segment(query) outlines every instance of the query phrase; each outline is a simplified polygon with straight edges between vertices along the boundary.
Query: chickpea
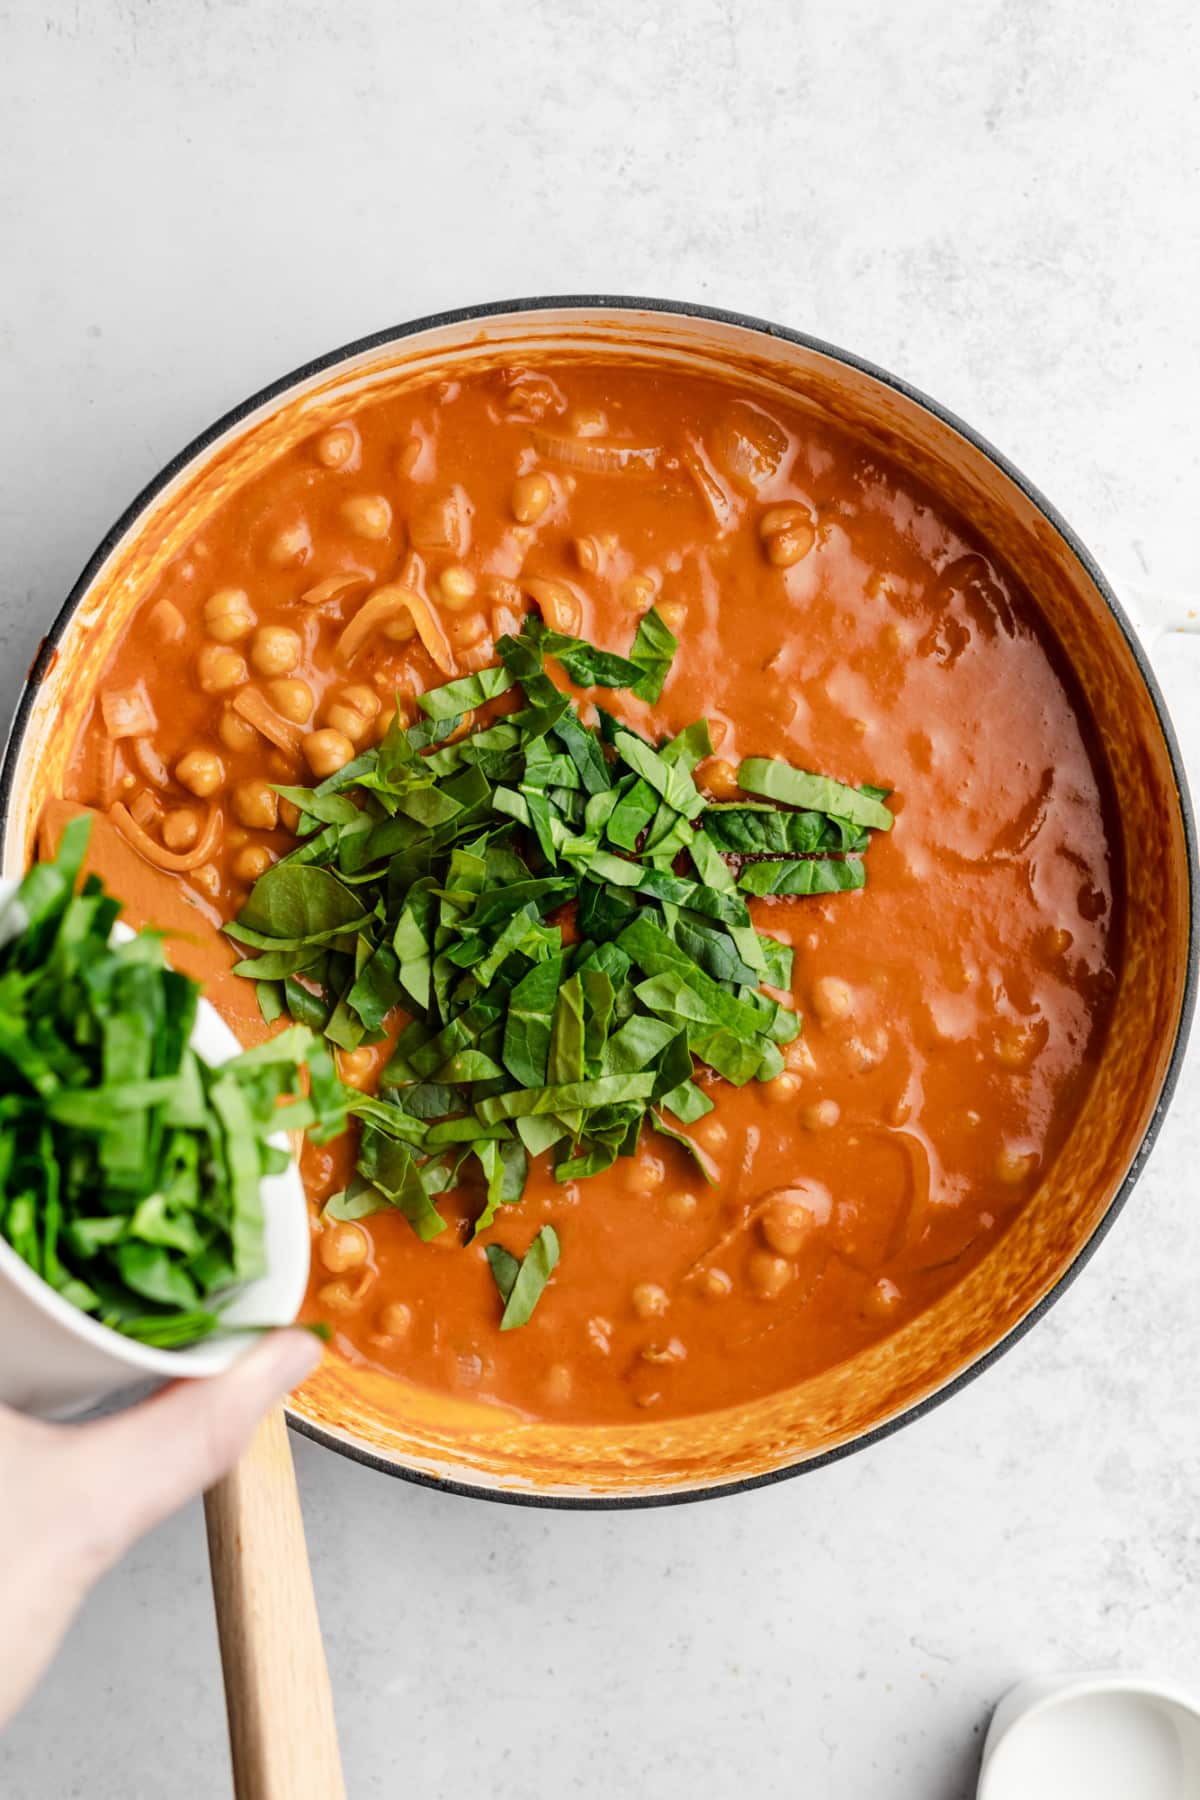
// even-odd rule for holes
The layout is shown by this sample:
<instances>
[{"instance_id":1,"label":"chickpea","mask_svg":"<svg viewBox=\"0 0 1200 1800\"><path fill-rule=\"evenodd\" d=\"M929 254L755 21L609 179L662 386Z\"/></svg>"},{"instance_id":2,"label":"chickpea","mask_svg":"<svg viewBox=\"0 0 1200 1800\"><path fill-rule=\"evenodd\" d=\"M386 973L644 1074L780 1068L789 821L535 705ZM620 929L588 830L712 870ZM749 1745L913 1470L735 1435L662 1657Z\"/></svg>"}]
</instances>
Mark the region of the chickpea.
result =
<instances>
[{"instance_id":1,"label":"chickpea","mask_svg":"<svg viewBox=\"0 0 1200 1800\"><path fill-rule=\"evenodd\" d=\"M666 1198L666 1210L675 1222L683 1224L690 1223L696 1216L699 1204L695 1195L687 1191L671 1192Z\"/></svg>"},{"instance_id":2,"label":"chickpea","mask_svg":"<svg viewBox=\"0 0 1200 1800\"><path fill-rule=\"evenodd\" d=\"M863 1312L869 1317L881 1320L886 1320L893 1316L902 1298L902 1292L896 1283L885 1277L880 1277L867 1291L863 1301Z\"/></svg>"},{"instance_id":3,"label":"chickpea","mask_svg":"<svg viewBox=\"0 0 1200 1800\"><path fill-rule=\"evenodd\" d=\"M622 605L632 611L644 612L654 603L657 591L654 581L648 575L640 574L629 577L623 581L618 592L618 597Z\"/></svg>"},{"instance_id":4,"label":"chickpea","mask_svg":"<svg viewBox=\"0 0 1200 1800\"><path fill-rule=\"evenodd\" d=\"M1039 1033L1037 1027L1010 1023L1001 1024L995 1033L993 1049L997 1061L1009 1068L1021 1068L1033 1060L1039 1049Z\"/></svg>"},{"instance_id":5,"label":"chickpea","mask_svg":"<svg viewBox=\"0 0 1200 1800\"><path fill-rule=\"evenodd\" d=\"M847 982L836 976L822 976L814 983L812 991L812 1002L814 1010L823 1022L830 1023L846 1019L853 1015L854 1007L853 991Z\"/></svg>"},{"instance_id":6,"label":"chickpea","mask_svg":"<svg viewBox=\"0 0 1200 1800\"><path fill-rule=\"evenodd\" d=\"M600 550L595 537L585 536L574 540L573 547L577 563L584 573L594 574L600 569L601 557Z\"/></svg>"},{"instance_id":7,"label":"chickpea","mask_svg":"<svg viewBox=\"0 0 1200 1800\"><path fill-rule=\"evenodd\" d=\"M645 1345L640 1352L642 1360L653 1365L669 1365L679 1363L686 1359L686 1348L681 1339L672 1337L665 1343L657 1342Z\"/></svg>"},{"instance_id":8,"label":"chickpea","mask_svg":"<svg viewBox=\"0 0 1200 1800\"><path fill-rule=\"evenodd\" d=\"M747 1265L747 1275L751 1286L761 1298L776 1298L791 1281L794 1272L791 1264L781 1256L757 1251L749 1259Z\"/></svg>"},{"instance_id":9,"label":"chickpea","mask_svg":"<svg viewBox=\"0 0 1200 1800\"><path fill-rule=\"evenodd\" d=\"M289 784L296 780L298 772L295 758L290 754L278 748L272 748L267 755L266 767L271 780L276 783Z\"/></svg>"},{"instance_id":10,"label":"chickpea","mask_svg":"<svg viewBox=\"0 0 1200 1800\"><path fill-rule=\"evenodd\" d=\"M678 635L686 625L688 615L686 605L677 599L660 603L657 609L663 622L673 634Z\"/></svg>"},{"instance_id":11,"label":"chickpea","mask_svg":"<svg viewBox=\"0 0 1200 1800\"><path fill-rule=\"evenodd\" d=\"M882 1061L887 1053L888 1041L885 1033L878 1029L864 1037L857 1035L849 1039L843 1047L843 1056L853 1070L859 1073L865 1073Z\"/></svg>"},{"instance_id":12,"label":"chickpea","mask_svg":"<svg viewBox=\"0 0 1200 1800\"><path fill-rule=\"evenodd\" d=\"M226 644L234 643L247 635L255 624L255 617L246 593L240 589L228 587L217 590L206 602L204 610L204 623L209 636L219 643Z\"/></svg>"},{"instance_id":13,"label":"chickpea","mask_svg":"<svg viewBox=\"0 0 1200 1800\"><path fill-rule=\"evenodd\" d=\"M367 1237L360 1225L347 1221L328 1223L318 1240L317 1253L323 1266L332 1273L338 1274L360 1266L367 1260L369 1246Z\"/></svg>"},{"instance_id":14,"label":"chickpea","mask_svg":"<svg viewBox=\"0 0 1200 1800\"><path fill-rule=\"evenodd\" d=\"M411 613L407 609L383 621L379 627L380 633L390 641L400 643L410 642L416 636L416 625Z\"/></svg>"},{"instance_id":15,"label":"chickpea","mask_svg":"<svg viewBox=\"0 0 1200 1800\"><path fill-rule=\"evenodd\" d=\"M549 506L552 496L552 490L548 478L541 472L520 477L514 482L511 500L512 511L517 521L523 524L531 524L537 521Z\"/></svg>"},{"instance_id":16,"label":"chickpea","mask_svg":"<svg viewBox=\"0 0 1200 1800\"><path fill-rule=\"evenodd\" d=\"M996 1161L996 1174L1001 1181L1013 1185L1021 1183L1032 1173L1037 1161L1036 1155L1032 1152L1023 1152L1007 1145L999 1154Z\"/></svg>"},{"instance_id":17,"label":"chickpea","mask_svg":"<svg viewBox=\"0 0 1200 1800\"><path fill-rule=\"evenodd\" d=\"M565 1364L557 1363L551 1365L546 1372L543 1385L543 1390L546 1400L553 1404L563 1404L570 1399L573 1389L573 1378L570 1370Z\"/></svg>"},{"instance_id":18,"label":"chickpea","mask_svg":"<svg viewBox=\"0 0 1200 1800\"><path fill-rule=\"evenodd\" d=\"M763 1237L770 1248L785 1257L794 1256L801 1250L813 1231L816 1222L812 1211L799 1200L781 1195L768 1203L762 1214L760 1222Z\"/></svg>"},{"instance_id":19,"label":"chickpea","mask_svg":"<svg viewBox=\"0 0 1200 1800\"><path fill-rule=\"evenodd\" d=\"M635 1193L649 1194L660 1187L665 1179L665 1170L661 1161L643 1155L633 1161L626 1178L628 1187Z\"/></svg>"},{"instance_id":20,"label":"chickpea","mask_svg":"<svg viewBox=\"0 0 1200 1800\"><path fill-rule=\"evenodd\" d=\"M722 758L710 757L701 762L696 772L698 783L717 799L729 799L735 797L740 791L736 770L730 762Z\"/></svg>"},{"instance_id":21,"label":"chickpea","mask_svg":"<svg viewBox=\"0 0 1200 1800\"><path fill-rule=\"evenodd\" d=\"M367 1088L376 1063L375 1053L370 1046L364 1046L353 1050L338 1049L337 1060L338 1071L342 1079L347 1085L360 1089Z\"/></svg>"},{"instance_id":22,"label":"chickpea","mask_svg":"<svg viewBox=\"0 0 1200 1800\"><path fill-rule=\"evenodd\" d=\"M300 819L300 809L292 802L281 797L279 803L279 821L281 826L290 833L294 835L297 830Z\"/></svg>"},{"instance_id":23,"label":"chickpea","mask_svg":"<svg viewBox=\"0 0 1200 1800\"><path fill-rule=\"evenodd\" d=\"M274 860L272 853L266 845L250 844L239 850L233 859L232 870L237 880L253 885L271 867Z\"/></svg>"},{"instance_id":24,"label":"chickpea","mask_svg":"<svg viewBox=\"0 0 1200 1800\"><path fill-rule=\"evenodd\" d=\"M399 1338L405 1337L411 1329L413 1321L412 1309L405 1303L400 1301L392 1301L384 1305L378 1316L378 1324L380 1332L388 1337Z\"/></svg>"},{"instance_id":25,"label":"chickpea","mask_svg":"<svg viewBox=\"0 0 1200 1800\"><path fill-rule=\"evenodd\" d=\"M722 1148L728 1143L728 1130L718 1117L710 1114L698 1122L693 1131L693 1135L704 1148L714 1152Z\"/></svg>"},{"instance_id":26,"label":"chickpea","mask_svg":"<svg viewBox=\"0 0 1200 1800\"><path fill-rule=\"evenodd\" d=\"M248 829L270 830L275 828L278 816L278 798L272 786L262 779L250 779L236 784L232 796L232 811L237 821Z\"/></svg>"},{"instance_id":27,"label":"chickpea","mask_svg":"<svg viewBox=\"0 0 1200 1800\"><path fill-rule=\"evenodd\" d=\"M355 456L358 446L358 433L352 424L339 424L328 429L320 435L315 445L317 460L327 469L341 469L347 466Z\"/></svg>"},{"instance_id":28,"label":"chickpea","mask_svg":"<svg viewBox=\"0 0 1200 1800\"><path fill-rule=\"evenodd\" d=\"M462 649L470 649L480 644L488 634L488 622L486 616L479 611L449 621L449 634L456 647Z\"/></svg>"},{"instance_id":29,"label":"chickpea","mask_svg":"<svg viewBox=\"0 0 1200 1800\"><path fill-rule=\"evenodd\" d=\"M840 1107L837 1101L831 1098L823 1098L804 1107L800 1115L802 1123L806 1129L815 1131L830 1129L837 1124L840 1117Z\"/></svg>"},{"instance_id":30,"label":"chickpea","mask_svg":"<svg viewBox=\"0 0 1200 1800\"><path fill-rule=\"evenodd\" d=\"M304 723L311 717L314 701L312 689L307 682L299 678L292 677L272 680L267 683L266 692L273 707L280 716L293 723Z\"/></svg>"},{"instance_id":31,"label":"chickpea","mask_svg":"<svg viewBox=\"0 0 1200 1800\"><path fill-rule=\"evenodd\" d=\"M731 1293L733 1285L731 1277L726 1271L714 1267L702 1272L699 1278L698 1285L702 1294L707 1298L713 1300L723 1299Z\"/></svg>"},{"instance_id":32,"label":"chickpea","mask_svg":"<svg viewBox=\"0 0 1200 1800\"><path fill-rule=\"evenodd\" d=\"M258 674L265 676L283 676L295 669L301 659L302 645L299 634L290 628L276 625L269 625L260 628L255 634L250 649L250 662Z\"/></svg>"},{"instance_id":33,"label":"chickpea","mask_svg":"<svg viewBox=\"0 0 1200 1800\"><path fill-rule=\"evenodd\" d=\"M218 722L217 734L225 748L235 753L244 753L250 751L260 742L259 735L254 727L228 705L223 711Z\"/></svg>"},{"instance_id":34,"label":"chickpea","mask_svg":"<svg viewBox=\"0 0 1200 1800\"><path fill-rule=\"evenodd\" d=\"M661 1316L668 1310L669 1298L665 1290L658 1284L646 1282L637 1284L633 1289L631 1298L634 1310L640 1318L647 1319Z\"/></svg>"},{"instance_id":35,"label":"chickpea","mask_svg":"<svg viewBox=\"0 0 1200 1800\"><path fill-rule=\"evenodd\" d=\"M213 863L207 862L190 872L189 879L199 888L211 898L216 899L221 892L222 880L220 872Z\"/></svg>"},{"instance_id":36,"label":"chickpea","mask_svg":"<svg viewBox=\"0 0 1200 1800\"><path fill-rule=\"evenodd\" d=\"M360 494L347 499L340 508L341 518L354 535L369 541L381 541L388 536L392 521L392 509L386 498L381 495Z\"/></svg>"},{"instance_id":37,"label":"chickpea","mask_svg":"<svg viewBox=\"0 0 1200 1800\"><path fill-rule=\"evenodd\" d=\"M325 708L325 720L327 725L350 739L352 743L358 744L369 736L372 724L381 712L381 699L374 690L364 685L355 684L340 691Z\"/></svg>"},{"instance_id":38,"label":"chickpea","mask_svg":"<svg viewBox=\"0 0 1200 1800\"><path fill-rule=\"evenodd\" d=\"M162 822L161 833L163 842L167 849L175 853L183 853L191 850L198 840L200 831L200 822L196 813L187 807L166 812Z\"/></svg>"},{"instance_id":39,"label":"chickpea","mask_svg":"<svg viewBox=\"0 0 1200 1800\"><path fill-rule=\"evenodd\" d=\"M311 552L311 537L307 524L300 521L283 528L276 534L267 551L268 562L277 567L287 567L306 562Z\"/></svg>"},{"instance_id":40,"label":"chickpea","mask_svg":"<svg viewBox=\"0 0 1200 1800\"><path fill-rule=\"evenodd\" d=\"M336 729L322 729L307 735L303 741L303 751L312 773L322 779L335 773L351 760L354 754L354 745L348 736Z\"/></svg>"},{"instance_id":41,"label":"chickpea","mask_svg":"<svg viewBox=\"0 0 1200 1800\"><path fill-rule=\"evenodd\" d=\"M196 748L186 753L175 765L174 776L179 783L199 798L210 797L220 789L225 779L225 771L221 759L216 752L206 748Z\"/></svg>"},{"instance_id":42,"label":"chickpea","mask_svg":"<svg viewBox=\"0 0 1200 1800\"><path fill-rule=\"evenodd\" d=\"M324 1284L318 1289L316 1297L320 1305L327 1311L337 1313L346 1313L356 1310L361 1305L367 1290L373 1283L373 1273L365 1268L356 1283L341 1277Z\"/></svg>"},{"instance_id":43,"label":"chickpea","mask_svg":"<svg viewBox=\"0 0 1200 1800\"><path fill-rule=\"evenodd\" d=\"M1037 934L1034 947L1036 955L1045 962L1052 963L1066 954L1074 940L1073 935L1068 929L1061 927L1046 927Z\"/></svg>"},{"instance_id":44,"label":"chickpea","mask_svg":"<svg viewBox=\"0 0 1200 1800\"><path fill-rule=\"evenodd\" d=\"M786 1070L764 1084L764 1097L773 1102L785 1102L794 1100L800 1091L802 1084L801 1077L796 1073Z\"/></svg>"},{"instance_id":45,"label":"chickpea","mask_svg":"<svg viewBox=\"0 0 1200 1800\"><path fill-rule=\"evenodd\" d=\"M441 574L438 581L439 593L444 604L453 610L465 608L473 598L476 591L476 581L470 571L460 564L448 566Z\"/></svg>"},{"instance_id":46,"label":"chickpea","mask_svg":"<svg viewBox=\"0 0 1200 1800\"><path fill-rule=\"evenodd\" d=\"M204 693L215 694L226 692L242 685L247 680L247 666L244 657L233 648L214 644L205 646L200 650L197 660L197 672L199 685Z\"/></svg>"},{"instance_id":47,"label":"chickpea","mask_svg":"<svg viewBox=\"0 0 1200 1800\"><path fill-rule=\"evenodd\" d=\"M812 519L805 508L793 504L770 507L759 520L759 532L764 552L769 562L777 568L788 568L800 561L811 549L815 541L816 534Z\"/></svg>"}]
</instances>

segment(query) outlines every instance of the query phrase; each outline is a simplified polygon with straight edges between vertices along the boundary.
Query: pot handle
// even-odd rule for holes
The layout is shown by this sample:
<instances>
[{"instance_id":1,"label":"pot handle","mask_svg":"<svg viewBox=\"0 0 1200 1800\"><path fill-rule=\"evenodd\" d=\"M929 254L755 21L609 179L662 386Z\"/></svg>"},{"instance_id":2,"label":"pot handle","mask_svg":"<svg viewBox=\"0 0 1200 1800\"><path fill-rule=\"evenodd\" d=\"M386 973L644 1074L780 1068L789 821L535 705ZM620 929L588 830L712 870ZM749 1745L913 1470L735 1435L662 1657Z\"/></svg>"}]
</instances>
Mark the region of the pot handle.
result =
<instances>
[{"instance_id":1,"label":"pot handle","mask_svg":"<svg viewBox=\"0 0 1200 1800\"><path fill-rule=\"evenodd\" d=\"M1200 635L1200 593L1149 588L1135 581L1114 577L1113 585L1144 647L1150 652L1166 635L1179 632Z\"/></svg>"}]
</instances>

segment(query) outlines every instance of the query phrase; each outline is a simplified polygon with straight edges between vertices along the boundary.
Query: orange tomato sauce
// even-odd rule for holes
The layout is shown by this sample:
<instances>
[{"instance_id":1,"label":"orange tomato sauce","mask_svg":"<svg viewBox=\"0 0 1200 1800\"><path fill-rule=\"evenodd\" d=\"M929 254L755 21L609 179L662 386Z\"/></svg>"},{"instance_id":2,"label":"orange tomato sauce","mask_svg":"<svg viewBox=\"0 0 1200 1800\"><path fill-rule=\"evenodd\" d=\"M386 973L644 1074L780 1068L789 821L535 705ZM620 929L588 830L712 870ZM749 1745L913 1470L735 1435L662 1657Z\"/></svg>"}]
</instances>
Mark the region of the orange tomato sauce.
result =
<instances>
[{"instance_id":1,"label":"orange tomato sauce","mask_svg":"<svg viewBox=\"0 0 1200 1800\"><path fill-rule=\"evenodd\" d=\"M895 1330L959 1280L1025 1205L1069 1132L1098 1059L1122 947L1106 786L1085 707L1026 592L939 499L843 431L706 378L605 364L501 370L366 406L298 447L223 503L138 611L111 658L75 752L68 798L105 808L132 850L218 924L236 915L256 874L293 844L270 783L308 783L381 734L393 704L447 679L405 614L369 634L347 664L334 648L347 623L382 585L401 580L425 597L459 671L485 666L546 581L566 583L584 637L622 653L652 600L681 642L659 704L604 696L637 730L665 735L707 716L718 752L697 778L724 799L740 758L773 755L851 783L891 788L895 829L872 837L865 890L819 898L751 900L755 924L795 947L793 998L805 1030L775 1082L710 1086L716 1109L693 1129L721 1174L709 1187L681 1149L645 1131L638 1155L587 1181L558 1184L545 1157L481 1243L464 1244L480 1196L469 1187L438 1203L456 1228L423 1245L398 1213L321 1226L318 1210L353 1165L352 1142L304 1151L316 1251L306 1314L331 1322L337 1353L412 1382L494 1401L532 1415L587 1422L702 1412L791 1385ZM528 1325L504 1334L484 1242L522 1252L544 1222L557 1229L562 1258ZM348 1079L370 1086L387 1048L342 1058Z\"/></svg>"}]
</instances>

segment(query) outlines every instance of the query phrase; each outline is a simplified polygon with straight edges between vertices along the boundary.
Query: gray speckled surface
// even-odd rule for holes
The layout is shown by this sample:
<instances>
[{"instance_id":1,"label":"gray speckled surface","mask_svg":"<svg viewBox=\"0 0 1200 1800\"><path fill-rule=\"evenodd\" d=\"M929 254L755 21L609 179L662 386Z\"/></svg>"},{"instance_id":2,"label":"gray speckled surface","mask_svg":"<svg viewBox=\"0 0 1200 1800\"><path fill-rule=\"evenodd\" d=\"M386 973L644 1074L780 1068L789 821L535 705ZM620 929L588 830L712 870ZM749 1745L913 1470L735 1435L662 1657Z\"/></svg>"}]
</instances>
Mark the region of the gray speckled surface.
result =
<instances>
[{"instance_id":1,"label":"gray speckled surface","mask_svg":"<svg viewBox=\"0 0 1200 1800\"><path fill-rule=\"evenodd\" d=\"M1199 29L1190 0L929 0L617 7L600 0L532 4L170 0L0 2L0 232L5 264L0 361L0 703L6 715L44 624L108 522L172 451L245 392L326 346L394 320L485 296L590 289L692 296L794 323L890 365L970 418L1053 496L1118 577L1198 589L1200 188L1194 155ZM827 1800L965 1800L989 1706L1017 1675L1056 1666L1152 1664L1200 1684L1196 1406L1200 1062L1193 1056L1158 1148L1125 1218L1050 1318L968 1393L869 1453L797 1484L697 1508L605 1518L490 1509L410 1489L296 1444L352 1797L817 1794ZM0 1744L4 1800L206 1800L229 1792L200 1512L193 1506L143 1544L95 1595L42 1692ZM1157 657L1195 772L1200 770L1200 641L1173 640Z\"/></svg>"}]
</instances>

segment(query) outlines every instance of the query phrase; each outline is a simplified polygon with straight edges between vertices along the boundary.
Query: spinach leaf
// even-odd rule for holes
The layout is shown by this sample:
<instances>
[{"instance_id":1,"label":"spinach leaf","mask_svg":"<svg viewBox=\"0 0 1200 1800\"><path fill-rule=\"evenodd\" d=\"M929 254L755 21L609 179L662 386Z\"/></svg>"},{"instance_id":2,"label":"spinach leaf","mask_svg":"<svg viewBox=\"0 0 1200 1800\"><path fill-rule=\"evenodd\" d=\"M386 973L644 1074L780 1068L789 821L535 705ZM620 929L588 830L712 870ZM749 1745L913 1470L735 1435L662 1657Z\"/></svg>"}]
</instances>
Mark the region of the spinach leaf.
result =
<instances>
[{"instance_id":1,"label":"spinach leaf","mask_svg":"<svg viewBox=\"0 0 1200 1800\"><path fill-rule=\"evenodd\" d=\"M640 621L630 653L630 660L641 672L631 684L636 695L649 704L657 704L679 643L655 608L651 607Z\"/></svg>"},{"instance_id":2,"label":"spinach leaf","mask_svg":"<svg viewBox=\"0 0 1200 1800\"><path fill-rule=\"evenodd\" d=\"M501 1330L515 1329L527 1323L559 1260L560 1250L558 1238L552 1226L545 1225L540 1230L520 1262L500 1246L489 1246L487 1252L490 1267L505 1304L500 1326Z\"/></svg>"},{"instance_id":3,"label":"spinach leaf","mask_svg":"<svg viewBox=\"0 0 1200 1800\"><path fill-rule=\"evenodd\" d=\"M744 791L760 794L789 806L830 814L855 824L886 831L892 828L893 816L875 795L877 790L866 792L846 786L830 778L801 771L778 759L751 758L741 762L737 780Z\"/></svg>"},{"instance_id":4,"label":"spinach leaf","mask_svg":"<svg viewBox=\"0 0 1200 1800\"><path fill-rule=\"evenodd\" d=\"M754 862L745 866L738 879L738 885L745 892L755 895L780 895L807 896L858 890L865 885L865 865L859 857L845 859L812 858L800 860Z\"/></svg>"}]
</instances>

